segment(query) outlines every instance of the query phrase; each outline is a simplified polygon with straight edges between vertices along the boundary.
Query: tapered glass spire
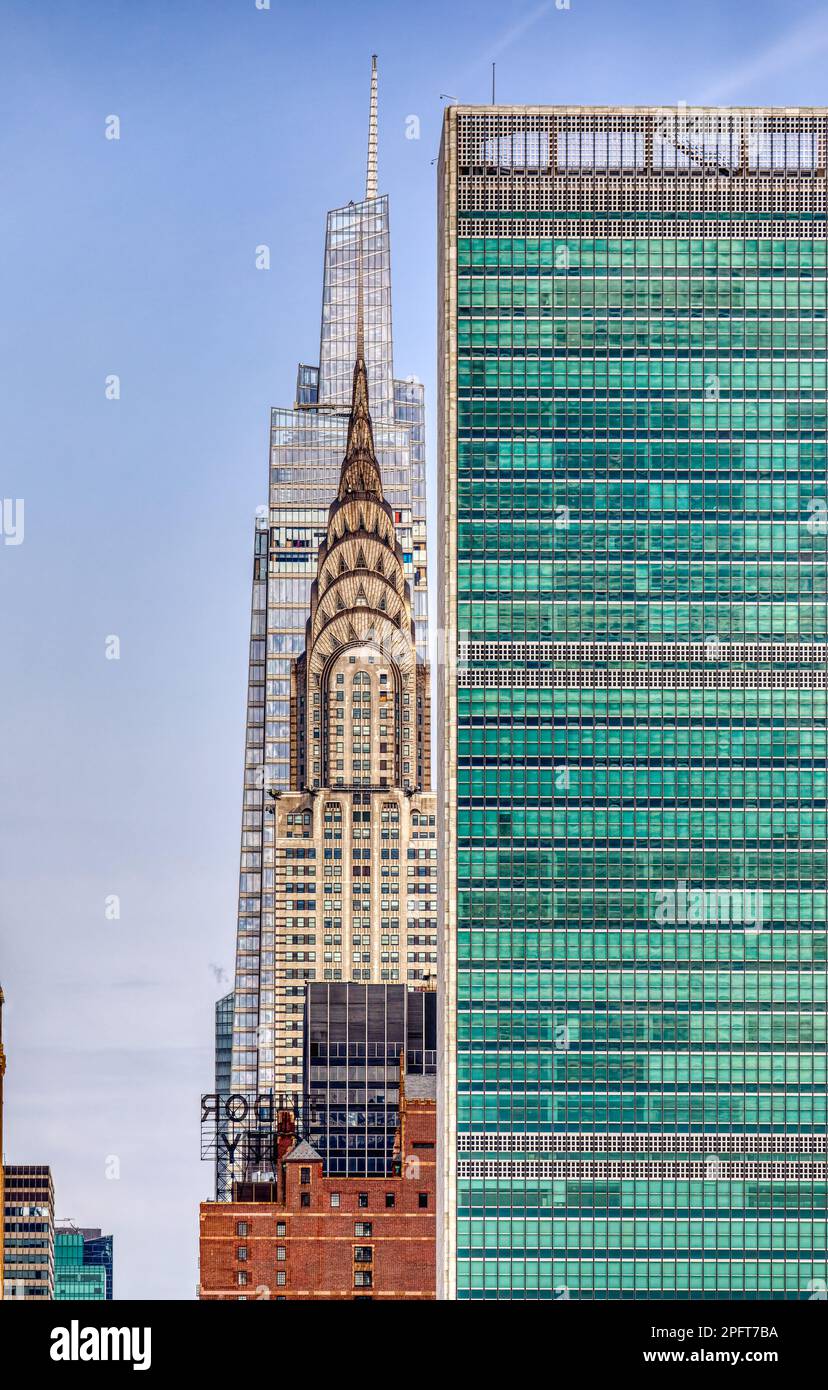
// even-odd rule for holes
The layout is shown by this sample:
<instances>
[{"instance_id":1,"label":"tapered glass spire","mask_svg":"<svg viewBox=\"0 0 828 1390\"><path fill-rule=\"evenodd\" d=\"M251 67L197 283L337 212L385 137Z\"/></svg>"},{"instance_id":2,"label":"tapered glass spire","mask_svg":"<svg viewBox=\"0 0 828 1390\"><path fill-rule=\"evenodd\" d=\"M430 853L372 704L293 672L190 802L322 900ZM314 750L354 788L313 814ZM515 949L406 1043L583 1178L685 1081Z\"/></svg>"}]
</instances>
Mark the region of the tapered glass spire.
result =
<instances>
[{"instance_id":1,"label":"tapered glass spire","mask_svg":"<svg viewBox=\"0 0 828 1390\"><path fill-rule=\"evenodd\" d=\"M370 493L382 498L382 483L374 446L373 431L369 407L368 379L364 353L364 314L361 252L360 248L358 268L357 345L357 356L353 373L351 411L349 419L346 452L342 466L338 495L340 502L353 493Z\"/></svg>"},{"instance_id":2,"label":"tapered glass spire","mask_svg":"<svg viewBox=\"0 0 828 1390\"><path fill-rule=\"evenodd\" d=\"M366 184L366 200L377 199L377 155L378 141L377 118L377 56L372 54L372 64L368 150Z\"/></svg>"}]
</instances>

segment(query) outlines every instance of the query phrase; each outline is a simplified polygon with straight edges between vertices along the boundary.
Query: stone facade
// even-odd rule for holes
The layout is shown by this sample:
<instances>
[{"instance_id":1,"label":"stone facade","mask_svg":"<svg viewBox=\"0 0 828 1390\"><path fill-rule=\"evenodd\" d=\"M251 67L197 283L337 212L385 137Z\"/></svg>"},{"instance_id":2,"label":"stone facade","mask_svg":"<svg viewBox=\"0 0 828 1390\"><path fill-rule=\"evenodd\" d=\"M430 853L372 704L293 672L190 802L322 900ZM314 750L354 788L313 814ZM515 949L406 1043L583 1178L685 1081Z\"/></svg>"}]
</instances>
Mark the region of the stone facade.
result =
<instances>
[{"instance_id":1,"label":"stone facade","mask_svg":"<svg viewBox=\"0 0 828 1390\"><path fill-rule=\"evenodd\" d=\"M352 981L421 985L433 978L436 966L436 835L434 798L430 791L430 704L428 667L418 659L411 599L392 507L385 499L373 439L366 368L361 345L354 370L351 414L338 494L330 508L326 536L319 549L303 654L293 664L291 687L291 790L273 794L265 817L263 869L267 888L273 893L275 948L271 960L262 955L263 980L273 985L274 1009L262 1008L259 1021L259 1058L278 1093L289 1093L301 1083L303 998L308 981Z\"/></svg>"}]
</instances>

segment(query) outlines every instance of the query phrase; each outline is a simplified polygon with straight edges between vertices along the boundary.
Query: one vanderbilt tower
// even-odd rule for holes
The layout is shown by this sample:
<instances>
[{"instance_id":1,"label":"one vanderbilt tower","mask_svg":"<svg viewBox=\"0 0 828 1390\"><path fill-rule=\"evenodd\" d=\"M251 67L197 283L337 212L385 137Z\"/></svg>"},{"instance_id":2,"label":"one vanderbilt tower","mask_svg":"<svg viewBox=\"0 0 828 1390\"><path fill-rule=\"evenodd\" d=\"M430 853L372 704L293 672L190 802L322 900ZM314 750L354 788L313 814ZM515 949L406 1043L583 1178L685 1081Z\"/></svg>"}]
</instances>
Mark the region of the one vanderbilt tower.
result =
<instances>
[{"instance_id":1,"label":"one vanderbilt tower","mask_svg":"<svg viewBox=\"0 0 828 1390\"><path fill-rule=\"evenodd\" d=\"M299 367L295 406L272 412L269 504L256 523L231 1078L233 1092L296 1092L302 1082L302 1014L305 985L312 981L348 981L421 985L435 969L435 900L421 889L430 881L435 809L423 792L430 784L429 714L426 653L427 588L423 390L416 379L396 380L393 370L388 200L377 189L377 70L373 60L365 198L329 213L325 249L319 365Z\"/></svg>"}]
</instances>

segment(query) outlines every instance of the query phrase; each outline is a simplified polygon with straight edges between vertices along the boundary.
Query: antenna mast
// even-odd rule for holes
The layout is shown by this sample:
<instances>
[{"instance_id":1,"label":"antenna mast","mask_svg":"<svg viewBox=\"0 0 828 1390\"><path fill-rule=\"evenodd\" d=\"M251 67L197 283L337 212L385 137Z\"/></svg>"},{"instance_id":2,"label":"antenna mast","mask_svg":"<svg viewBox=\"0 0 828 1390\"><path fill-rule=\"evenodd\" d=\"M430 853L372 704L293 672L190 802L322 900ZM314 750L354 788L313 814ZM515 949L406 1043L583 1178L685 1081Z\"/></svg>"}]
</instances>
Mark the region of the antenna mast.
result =
<instances>
[{"instance_id":1,"label":"antenna mast","mask_svg":"<svg viewBox=\"0 0 828 1390\"><path fill-rule=\"evenodd\" d=\"M366 187L366 200L376 199L377 195L377 57L375 53L372 58L371 86Z\"/></svg>"}]
</instances>

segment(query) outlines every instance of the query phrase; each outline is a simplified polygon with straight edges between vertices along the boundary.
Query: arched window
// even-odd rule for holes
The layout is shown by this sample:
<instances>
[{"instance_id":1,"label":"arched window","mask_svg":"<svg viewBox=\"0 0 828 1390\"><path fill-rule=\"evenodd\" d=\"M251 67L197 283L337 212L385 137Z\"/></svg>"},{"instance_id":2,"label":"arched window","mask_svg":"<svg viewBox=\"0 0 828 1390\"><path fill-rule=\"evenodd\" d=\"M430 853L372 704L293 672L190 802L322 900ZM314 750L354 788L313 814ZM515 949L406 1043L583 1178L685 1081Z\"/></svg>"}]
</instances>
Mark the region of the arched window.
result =
<instances>
[{"instance_id":1,"label":"arched window","mask_svg":"<svg viewBox=\"0 0 828 1390\"><path fill-rule=\"evenodd\" d=\"M356 671L352 678L351 739L352 779L354 785L369 785L371 780L372 744L372 692L370 675L364 671Z\"/></svg>"}]
</instances>

